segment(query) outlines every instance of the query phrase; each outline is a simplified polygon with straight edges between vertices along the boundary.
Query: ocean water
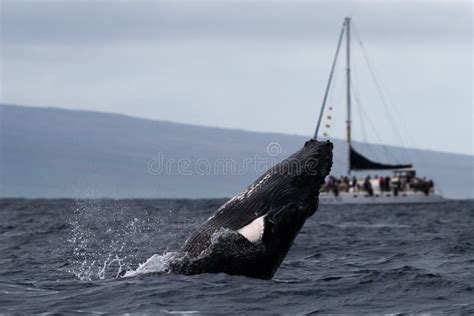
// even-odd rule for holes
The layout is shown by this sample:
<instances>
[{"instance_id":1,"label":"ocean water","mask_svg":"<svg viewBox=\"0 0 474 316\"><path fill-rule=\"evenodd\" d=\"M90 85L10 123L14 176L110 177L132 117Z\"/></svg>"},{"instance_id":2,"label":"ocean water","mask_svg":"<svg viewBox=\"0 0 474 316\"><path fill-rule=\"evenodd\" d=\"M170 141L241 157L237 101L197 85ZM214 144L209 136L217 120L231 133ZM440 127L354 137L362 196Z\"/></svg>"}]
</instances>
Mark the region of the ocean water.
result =
<instances>
[{"instance_id":1,"label":"ocean water","mask_svg":"<svg viewBox=\"0 0 474 316\"><path fill-rule=\"evenodd\" d=\"M143 312L168 314L195 313L229 313L242 314L279 313L296 314L331 313L474 313L474 201L456 201L438 205L396 206L323 206L308 220L273 280L261 280L223 274L207 274L191 276L164 273L169 256L181 246L190 233L209 217L225 200L42 200L2 199L0 205L0 312L41 313ZM116 278L122 270L128 270L126 278Z\"/></svg>"}]
</instances>

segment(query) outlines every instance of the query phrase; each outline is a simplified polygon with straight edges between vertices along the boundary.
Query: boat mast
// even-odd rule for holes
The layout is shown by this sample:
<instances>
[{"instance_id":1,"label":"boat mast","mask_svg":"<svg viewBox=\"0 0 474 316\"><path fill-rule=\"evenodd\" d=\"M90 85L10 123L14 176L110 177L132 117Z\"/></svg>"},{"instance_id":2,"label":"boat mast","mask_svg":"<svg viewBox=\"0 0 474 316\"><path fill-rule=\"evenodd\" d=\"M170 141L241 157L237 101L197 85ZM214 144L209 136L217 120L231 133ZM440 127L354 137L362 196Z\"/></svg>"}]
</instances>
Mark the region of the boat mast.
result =
<instances>
[{"instance_id":1,"label":"boat mast","mask_svg":"<svg viewBox=\"0 0 474 316\"><path fill-rule=\"evenodd\" d=\"M332 80L338 56L343 37L345 31L346 37L346 90L347 114L346 127L348 150L347 156L348 162L348 175L352 174L351 173L351 164L350 159L352 143L351 136L351 96L350 91L351 87L350 68L350 17L345 17L342 29L340 35L329 78L324 96L323 101L318 120L314 136L314 139L317 139L318 134L328 95Z\"/></svg>"},{"instance_id":2,"label":"boat mast","mask_svg":"<svg viewBox=\"0 0 474 316\"><path fill-rule=\"evenodd\" d=\"M347 103L347 118L346 122L347 130L348 157L348 175L352 174L351 173L351 164L350 160L351 146L351 105L350 82L351 81L350 76L350 18L346 16L345 20L346 34L346 85L347 91L346 89Z\"/></svg>"}]
</instances>

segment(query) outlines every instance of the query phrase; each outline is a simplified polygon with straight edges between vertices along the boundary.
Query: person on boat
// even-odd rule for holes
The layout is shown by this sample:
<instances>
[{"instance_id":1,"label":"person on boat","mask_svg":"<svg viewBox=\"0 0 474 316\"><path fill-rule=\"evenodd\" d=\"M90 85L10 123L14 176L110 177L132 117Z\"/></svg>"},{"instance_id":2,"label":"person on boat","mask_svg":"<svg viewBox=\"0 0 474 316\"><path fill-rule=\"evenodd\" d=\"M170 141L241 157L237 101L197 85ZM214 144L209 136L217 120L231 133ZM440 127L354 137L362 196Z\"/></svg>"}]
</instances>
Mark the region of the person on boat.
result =
<instances>
[{"instance_id":1,"label":"person on boat","mask_svg":"<svg viewBox=\"0 0 474 316\"><path fill-rule=\"evenodd\" d=\"M331 177L330 180L330 184L328 187L328 191L331 191L334 195L336 198L339 194L341 185L341 181L340 178Z\"/></svg>"},{"instance_id":2,"label":"person on boat","mask_svg":"<svg viewBox=\"0 0 474 316\"><path fill-rule=\"evenodd\" d=\"M379 186L381 192L386 191L385 180L383 176L382 175L379 179Z\"/></svg>"},{"instance_id":3,"label":"person on boat","mask_svg":"<svg viewBox=\"0 0 474 316\"><path fill-rule=\"evenodd\" d=\"M381 189L379 185L379 179L378 175L374 175L374 177L371 181L371 183L373 191L381 191Z\"/></svg>"},{"instance_id":4,"label":"person on boat","mask_svg":"<svg viewBox=\"0 0 474 316\"><path fill-rule=\"evenodd\" d=\"M333 176L329 176L326 182L324 187L324 191L327 193L333 190L333 188L335 185L335 178Z\"/></svg>"},{"instance_id":5,"label":"person on boat","mask_svg":"<svg viewBox=\"0 0 474 316\"><path fill-rule=\"evenodd\" d=\"M373 196L373 188L371 182L371 178L369 174L365 179L364 181L363 188L369 195L369 196Z\"/></svg>"},{"instance_id":6,"label":"person on boat","mask_svg":"<svg viewBox=\"0 0 474 316\"><path fill-rule=\"evenodd\" d=\"M407 186L408 180L407 182L408 176L401 176L400 178L399 176L400 186L400 190L404 192L407 190ZM390 191L390 187L386 190L389 191Z\"/></svg>"},{"instance_id":7,"label":"person on boat","mask_svg":"<svg viewBox=\"0 0 474 316\"><path fill-rule=\"evenodd\" d=\"M408 184L411 183L412 179L416 177L416 173L413 169L413 171L410 171L406 173L406 181Z\"/></svg>"},{"instance_id":8,"label":"person on boat","mask_svg":"<svg viewBox=\"0 0 474 316\"><path fill-rule=\"evenodd\" d=\"M421 185L422 183L422 190L423 192L426 196L429 195L431 189L430 184L430 182L426 180L425 176L422 180Z\"/></svg>"},{"instance_id":9,"label":"person on boat","mask_svg":"<svg viewBox=\"0 0 474 316\"><path fill-rule=\"evenodd\" d=\"M399 184L401 182L395 182L395 185L393 187L393 194L394 196L398 196L400 187Z\"/></svg>"},{"instance_id":10,"label":"person on boat","mask_svg":"<svg viewBox=\"0 0 474 316\"><path fill-rule=\"evenodd\" d=\"M346 176L341 176L339 179L339 188L341 192L349 192L350 185L349 178Z\"/></svg>"},{"instance_id":11,"label":"person on boat","mask_svg":"<svg viewBox=\"0 0 474 316\"><path fill-rule=\"evenodd\" d=\"M389 192L391 189L390 182L391 184L391 178L388 176L386 176L384 180L385 187L384 187L386 192Z\"/></svg>"},{"instance_id":12,"label":"person on boat","mask_svg":"<svg viewBox=\"0 0 474 316\"><path fill-rule=\"evenodd\" d=\"M343 180L343 176L340 176L337 180L336 182L339 190L340 191L344 192L345 190L344 182Z\"/></svg>"},{"instance_id":13,"label":"person on boat","mask_svg":"<svg viewBox=\"0 0 474 316\"><path fill-rule=\"evenodd\" d=\"M352 189L353 187L353 192L357 192L359 190L357 178L354 175L352 178L351 185Z\"/></svg>"},{"instance_id":14,"label":"person on boat","mask_svg":"<svg viewBox=\"0 0 474 316\"><path fill-rule=\"evenodd\" d=\"M346 192L349 192L350 186L350 181L348 176L346 176L344 177L344 181L346 188Z\"/></svg>"},{"instance_id":15,"label":"person on boat","mask_svg":"<svg viewBox=\"0 0 474 316\"><path fill-rule=\"evenodd\" d=\"M431 178L428 183L429 185L429 191L432 192L434 191L434 182Z\"/></svg>"}]
</instances>

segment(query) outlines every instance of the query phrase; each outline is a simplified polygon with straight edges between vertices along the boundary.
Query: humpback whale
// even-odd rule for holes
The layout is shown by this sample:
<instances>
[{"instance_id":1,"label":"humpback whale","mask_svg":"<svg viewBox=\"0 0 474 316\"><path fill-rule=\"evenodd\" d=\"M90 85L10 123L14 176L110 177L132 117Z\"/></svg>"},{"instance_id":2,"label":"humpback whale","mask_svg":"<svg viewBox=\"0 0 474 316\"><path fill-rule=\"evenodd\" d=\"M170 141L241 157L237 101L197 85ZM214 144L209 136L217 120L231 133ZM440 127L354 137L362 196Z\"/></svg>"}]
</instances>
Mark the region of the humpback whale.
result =
<instances>
[{"instance_id":1,"label":"humpback whale","mask_svg":"<svg viewBox=\"0 0 474 316\"><path fill-rule=\"evenodd\" d=\"M169 270L180 274L225 273L263 279L271 279L285 257L307 218L314 214L318 207L319 191L332 166L332 152L333 146L331 142L321 142L311 139L301 149L268 170L242 192L224 204L196 231L188 238L176 258L169 263Z\"/></svg>"}]
</instances>

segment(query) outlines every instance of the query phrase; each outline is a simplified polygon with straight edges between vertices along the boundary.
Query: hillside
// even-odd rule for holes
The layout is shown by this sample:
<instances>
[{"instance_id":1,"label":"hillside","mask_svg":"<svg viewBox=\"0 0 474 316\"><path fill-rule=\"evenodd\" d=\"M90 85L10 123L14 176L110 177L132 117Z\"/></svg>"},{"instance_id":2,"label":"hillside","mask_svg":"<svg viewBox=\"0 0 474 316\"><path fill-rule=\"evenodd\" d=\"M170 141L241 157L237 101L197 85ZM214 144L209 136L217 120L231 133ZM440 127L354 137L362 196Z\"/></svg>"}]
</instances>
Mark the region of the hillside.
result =
<instances>
[{"instance_id":1,"label":"hillside","mask_svg":"<svg viewBox=\"0 0 474 316\"><path fill-rule=\"evenodd\" d=\"M0 197L105 197L120 198L187 197L192 198L230 196L240 191L268 167L302 146L308 137L280 134L262 133L206 127L143 119L115 114L46 108L0 105ZM445 196L457 198L474 198L473 181L474 157L470 156L410 149L408 155L416 166L419 174L435 179ZM345 142L335 140L335 165L332 173L337 175L345 173ZM386 150L373 144L371 153L382 157ZM404 152L401 148L388 147L395 157L402 157ZM271 146L278 154L268 153L267 148L271 142L279 143ZM366 146L357 144L362 151Z\"/></svg>"}]
</instances>

